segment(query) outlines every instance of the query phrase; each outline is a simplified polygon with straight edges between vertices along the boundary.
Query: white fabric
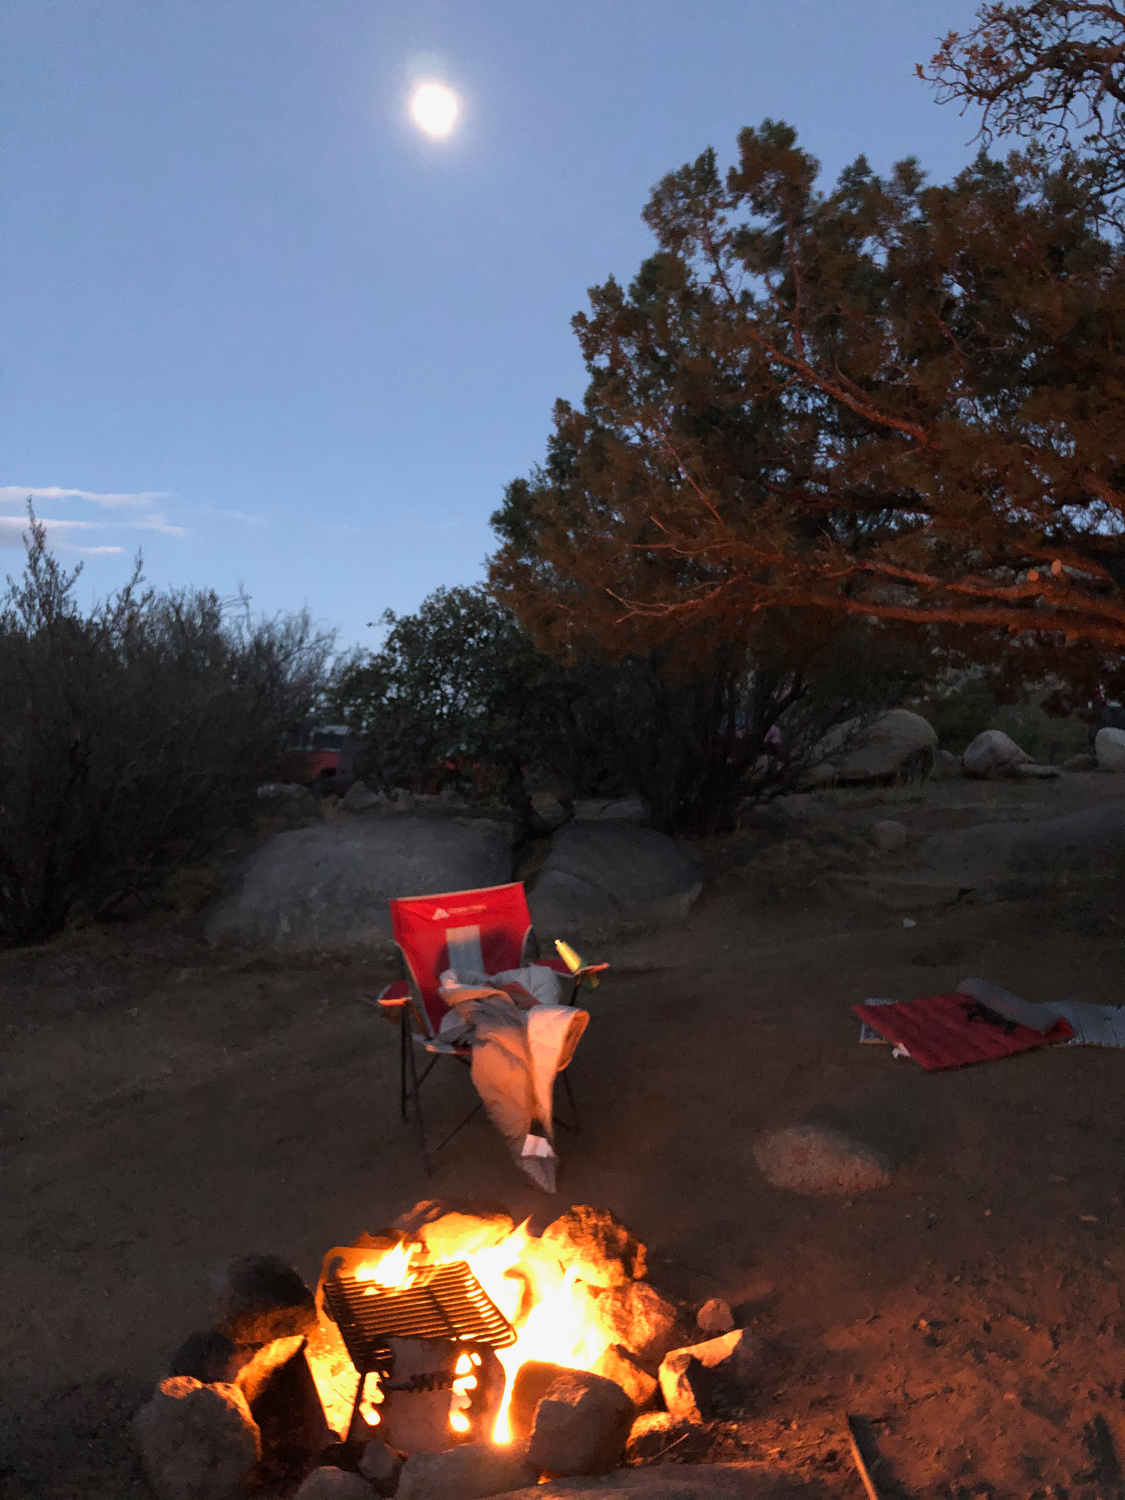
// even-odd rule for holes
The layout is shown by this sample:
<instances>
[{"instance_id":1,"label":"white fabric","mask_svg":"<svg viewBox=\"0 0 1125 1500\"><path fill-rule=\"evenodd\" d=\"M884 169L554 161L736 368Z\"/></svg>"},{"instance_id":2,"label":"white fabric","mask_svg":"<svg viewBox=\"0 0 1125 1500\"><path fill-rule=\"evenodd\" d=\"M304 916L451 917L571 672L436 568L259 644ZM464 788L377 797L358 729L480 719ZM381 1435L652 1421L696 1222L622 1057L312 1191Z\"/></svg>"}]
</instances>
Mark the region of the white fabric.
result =
<instances>
[{"instance_id":1,"label":"white fabric","mask_svg":"<svg viewBox=\"0 0 1125 1500\"><path fill-rule=\"evenodd\" d=\"M554 1151L553 1091L556 1074L569 1063L588 1022L588 1013L559 1003L563 992L560 974L544 966L534 965L489 976L482 972L445 971L440 977L440 997L450 1007L440 1024L439 1042L469 1044L472 1049L472 1079L491 1119L507 1142L517 1164L543 1190L554 1193L557 1158ZM501 985L520 986L530 998L521 1005ZM538 1120L546 1135L533 1134L530 1127Z\"/></svg>"}]
</instances>

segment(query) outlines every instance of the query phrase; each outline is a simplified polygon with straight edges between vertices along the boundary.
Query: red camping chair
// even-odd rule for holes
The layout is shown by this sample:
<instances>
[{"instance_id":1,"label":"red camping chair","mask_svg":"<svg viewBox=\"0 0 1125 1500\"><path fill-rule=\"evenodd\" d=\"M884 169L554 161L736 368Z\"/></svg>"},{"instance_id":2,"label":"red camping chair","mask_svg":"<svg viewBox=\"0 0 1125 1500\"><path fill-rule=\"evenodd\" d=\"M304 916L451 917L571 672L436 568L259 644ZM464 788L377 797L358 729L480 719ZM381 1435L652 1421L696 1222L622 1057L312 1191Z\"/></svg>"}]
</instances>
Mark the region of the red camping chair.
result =
<instances>
[{"instance_id":1,"label":"red camping chair","mask_svg":"<svg viewBox=\"0 0 1125 1500\"><path fill-rule=\"evenodd\" d=\"M522 881L496 887L390 900L393 931L404 977L386 988L378 998L382 1011L400 1027L400 1116L405 1123L410 1105L427 1174L431 1171L431 1154L427 1149L420 1089L441 1057L448 1056L469 1067L472 1048L440 1041L437 1031L448 1008L439 994L440 973L449 968L492 974L538 962L572 979L567 1004L574 1004L579 982L587 974L607 968L606 964L585 966L572 974L562 958L540 958ZM568 1128L580 1130L569 1076L562 1074L572 1118ZM434 1149L434 1155L484 1107L479 1103ZM434 1055L420 1075L416 1068L415 1045Z\"/></svg>"}]
</instances>

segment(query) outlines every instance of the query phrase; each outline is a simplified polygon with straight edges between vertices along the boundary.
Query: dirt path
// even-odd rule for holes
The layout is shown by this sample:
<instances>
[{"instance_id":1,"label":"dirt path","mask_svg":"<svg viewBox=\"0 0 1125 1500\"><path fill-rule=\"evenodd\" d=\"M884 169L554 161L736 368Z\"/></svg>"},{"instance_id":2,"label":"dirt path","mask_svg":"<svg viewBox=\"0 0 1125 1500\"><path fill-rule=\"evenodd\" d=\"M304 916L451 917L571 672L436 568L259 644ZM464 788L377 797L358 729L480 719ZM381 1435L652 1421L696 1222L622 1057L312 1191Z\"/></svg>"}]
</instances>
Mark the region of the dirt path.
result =
<instances>
[{"instance_id":1,"label":"dirt path","mask_svg":"<svg viewBox=\"0 0 1125 1500\"><path fill-rule=\"evenodd\" d=\"M935 1076L859 1044L851 1004L867 996L931 994L979 972L1031 997L1125 1002L1125 902L1113 887L1060 887L1023 900L920 910L905 929L901 913L839 894L830 873L873 864L869 833L876 818L899 817L916 837L1020 805L1045 816L1116 794L1115 778L1075 777L1037 791L950 784L915 802L906 794L799 799L706 852L713 880L682 928L609 945L618 972L592 999L593 1022L574 1067L585 1133L562 1144L564 1178L556 1201L523 1188L491 1130L479 1119L447 1149L429 1183L396 1118L396 1040L367 1003L385 977L379 961L208 951L194 922L152 919L0 957L2 1269L0 1496L128 1500L146 1495L126 1423L186 1334L211 1323L211 1280L229 1256L256 1249L284 1254L312 1278L325 1248L380 1226L422 1196L469 1193L500 1199L540 1227L573 1200L607 1205L632 1224L652 1248L657 1278L687 1296L726 1295L768 1343L769 1380L726 1434L726 1456L767 1459L836 1494L860 1493L840 1444L842 1412L863 1414L887 1460L886 1493L1021 1496L1116 1494L1125 1450L1124 1054L1074 1047ZM759 1129L811 1119L839 1124L886 1150L897 1164L891 1189L850 1205L778 1193L759 1178L749 1147ZM435 1118L455 1120L469 1083L459 1075Z\"/></svg>"}]
</instances>

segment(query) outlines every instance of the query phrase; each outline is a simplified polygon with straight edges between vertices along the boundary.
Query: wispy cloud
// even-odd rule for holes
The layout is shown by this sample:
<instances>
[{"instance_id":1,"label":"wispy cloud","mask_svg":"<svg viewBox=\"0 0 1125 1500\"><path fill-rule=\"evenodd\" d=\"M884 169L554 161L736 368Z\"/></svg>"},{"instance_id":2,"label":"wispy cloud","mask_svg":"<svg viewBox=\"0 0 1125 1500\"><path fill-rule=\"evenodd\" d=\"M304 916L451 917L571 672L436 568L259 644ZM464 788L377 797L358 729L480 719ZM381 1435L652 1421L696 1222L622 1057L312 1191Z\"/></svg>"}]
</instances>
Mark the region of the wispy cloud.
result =
<instances>
[{"instance_id":1,"label":"wispy cloud","mask_svg":"<svg viewBox=\"0 0 1125 1500\"><path fill-rule=\"evenodd\" d=\"M221 509L213 513L220 518L237 521L249 525L263 525L265 518L259 514L250 514L234 509Z\"/></svg>"},{"instance_id":2,"label":"wispy cloud","mask_svg":"<svg viewBox=\"0 0 1125 1500\"><path fill-rule=\"evenodd\" d=\"M170 492L105 493L53 486L31 486L5 485L0 487L0 504L12 504L25 505L29 499L56 501L71 499L79 499L108 508L133 507L144 507L155 500L168 498Z\"/></svg>"},{"instance_id":3,"label":"wispy cloud","mask_svg":"<svg viewBox=\"0 0 1125 1500\"><path fill-rule=\"evenodd\" d=\"M124 546L107 542L101 545L79 546L73 533L93 531L149 531L176 538L188 536L188 528L172 523L162 511L151 508L154 501L171 497L168 491L119 493L99 492L67 487L2 485L0 489L0 507L16 508L15 513L0 513L0 547L20 546L28 523L22 512L30 499L34 506L41 502L60 503L66 508L75 501L91 504L105 510L123 512L112 519L96 520L73 519L63 516L36 515L54 544L68 551L80 551L88 555L112 555L125 551Z\"/></svg>"},{"instance_id":4,"label":"wispy cloud","mask_svg":"<svg viewBox=\"0 0 1125 1500\"><path fill-rule=\"evenodd\" d=\"M163 515L154 513L130 523L134 529L153 530L171 536L182 537L189 534L187 528L169 523Z\"/></svg>"},{"instance_id":5,"label":"wispy cloud","mask_svg":"<svg viewBox=\"0 0 1125 1500\"><path fill-rule=\"evenodd\" d=\"M13 547L22 545L23 537L29 524L22 516L0 516L0 547L6 546ZM42 518L41 522L49 537L60 532L64 540L67 533L73 531L87 531L104 529L101 523L77 520Z\"/></svg>"}]
</instances>

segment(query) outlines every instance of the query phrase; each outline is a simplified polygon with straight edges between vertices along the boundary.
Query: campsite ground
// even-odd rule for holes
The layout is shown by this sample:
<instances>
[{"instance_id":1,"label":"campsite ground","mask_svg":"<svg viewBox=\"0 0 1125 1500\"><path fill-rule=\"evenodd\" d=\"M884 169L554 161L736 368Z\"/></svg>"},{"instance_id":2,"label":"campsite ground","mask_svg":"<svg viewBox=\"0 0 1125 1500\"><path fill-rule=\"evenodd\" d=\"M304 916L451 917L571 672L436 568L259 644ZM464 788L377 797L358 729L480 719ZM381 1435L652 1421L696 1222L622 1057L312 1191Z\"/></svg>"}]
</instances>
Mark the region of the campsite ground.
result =
<instances>
[{"instance_id":1,"label":"campsite ground","mask_svg":"<svg viewBox=\"0 0 1125 1500\"><path fill-rule=\"evenodd\" d=\"M1110 1049L1064 1048L937 1075L857 1041L856 1000L937 992L979 973L1034 999L1125 1000L1125 903L1116 887L1051 883L904 913L836 878L887 863L871 849L874 822L892 816L920 835L998 816L1043 817L1125 795L1122 778L1084 774L1028 787L950 782L915 791L816 794L754 816L739 835L703 849L711 880L683 925L607 943L615 974L589 1001L594 1020L574 1065L585 1134L564 1140L561 1194L551 1201L522 1186L496 1137L479 1118L443 1154L429 1183L395 1116L396 1039L367 1003L386 976L383 956L289 956L206 947L197 916L155 916L0 957L2 1266L0 1356L0 1496L131 1500L148 1494L129 1440L128 1420L186 1334L211 1322L211 1279L233 1253L275 1250L314 1278L324 1249L379 1227L424 1195L497 1197L540 1228L571 1200L610 1206L650 1245L653 1279L686 1296L725 1295L767 1343L767 1378L717 1456L764 1460L823 1495L860 1495L842 1438L844 1413L864 1416L884 1458L882 1494L1108 1497L1120 1493L1125 1437L1124 1053ZM800 1121L834 1122L887 1151L896 1164L891 1188L849 1204L777 1192L757 1174L750 1145L758 1130Z\"/></svg>"}]
</instances>

